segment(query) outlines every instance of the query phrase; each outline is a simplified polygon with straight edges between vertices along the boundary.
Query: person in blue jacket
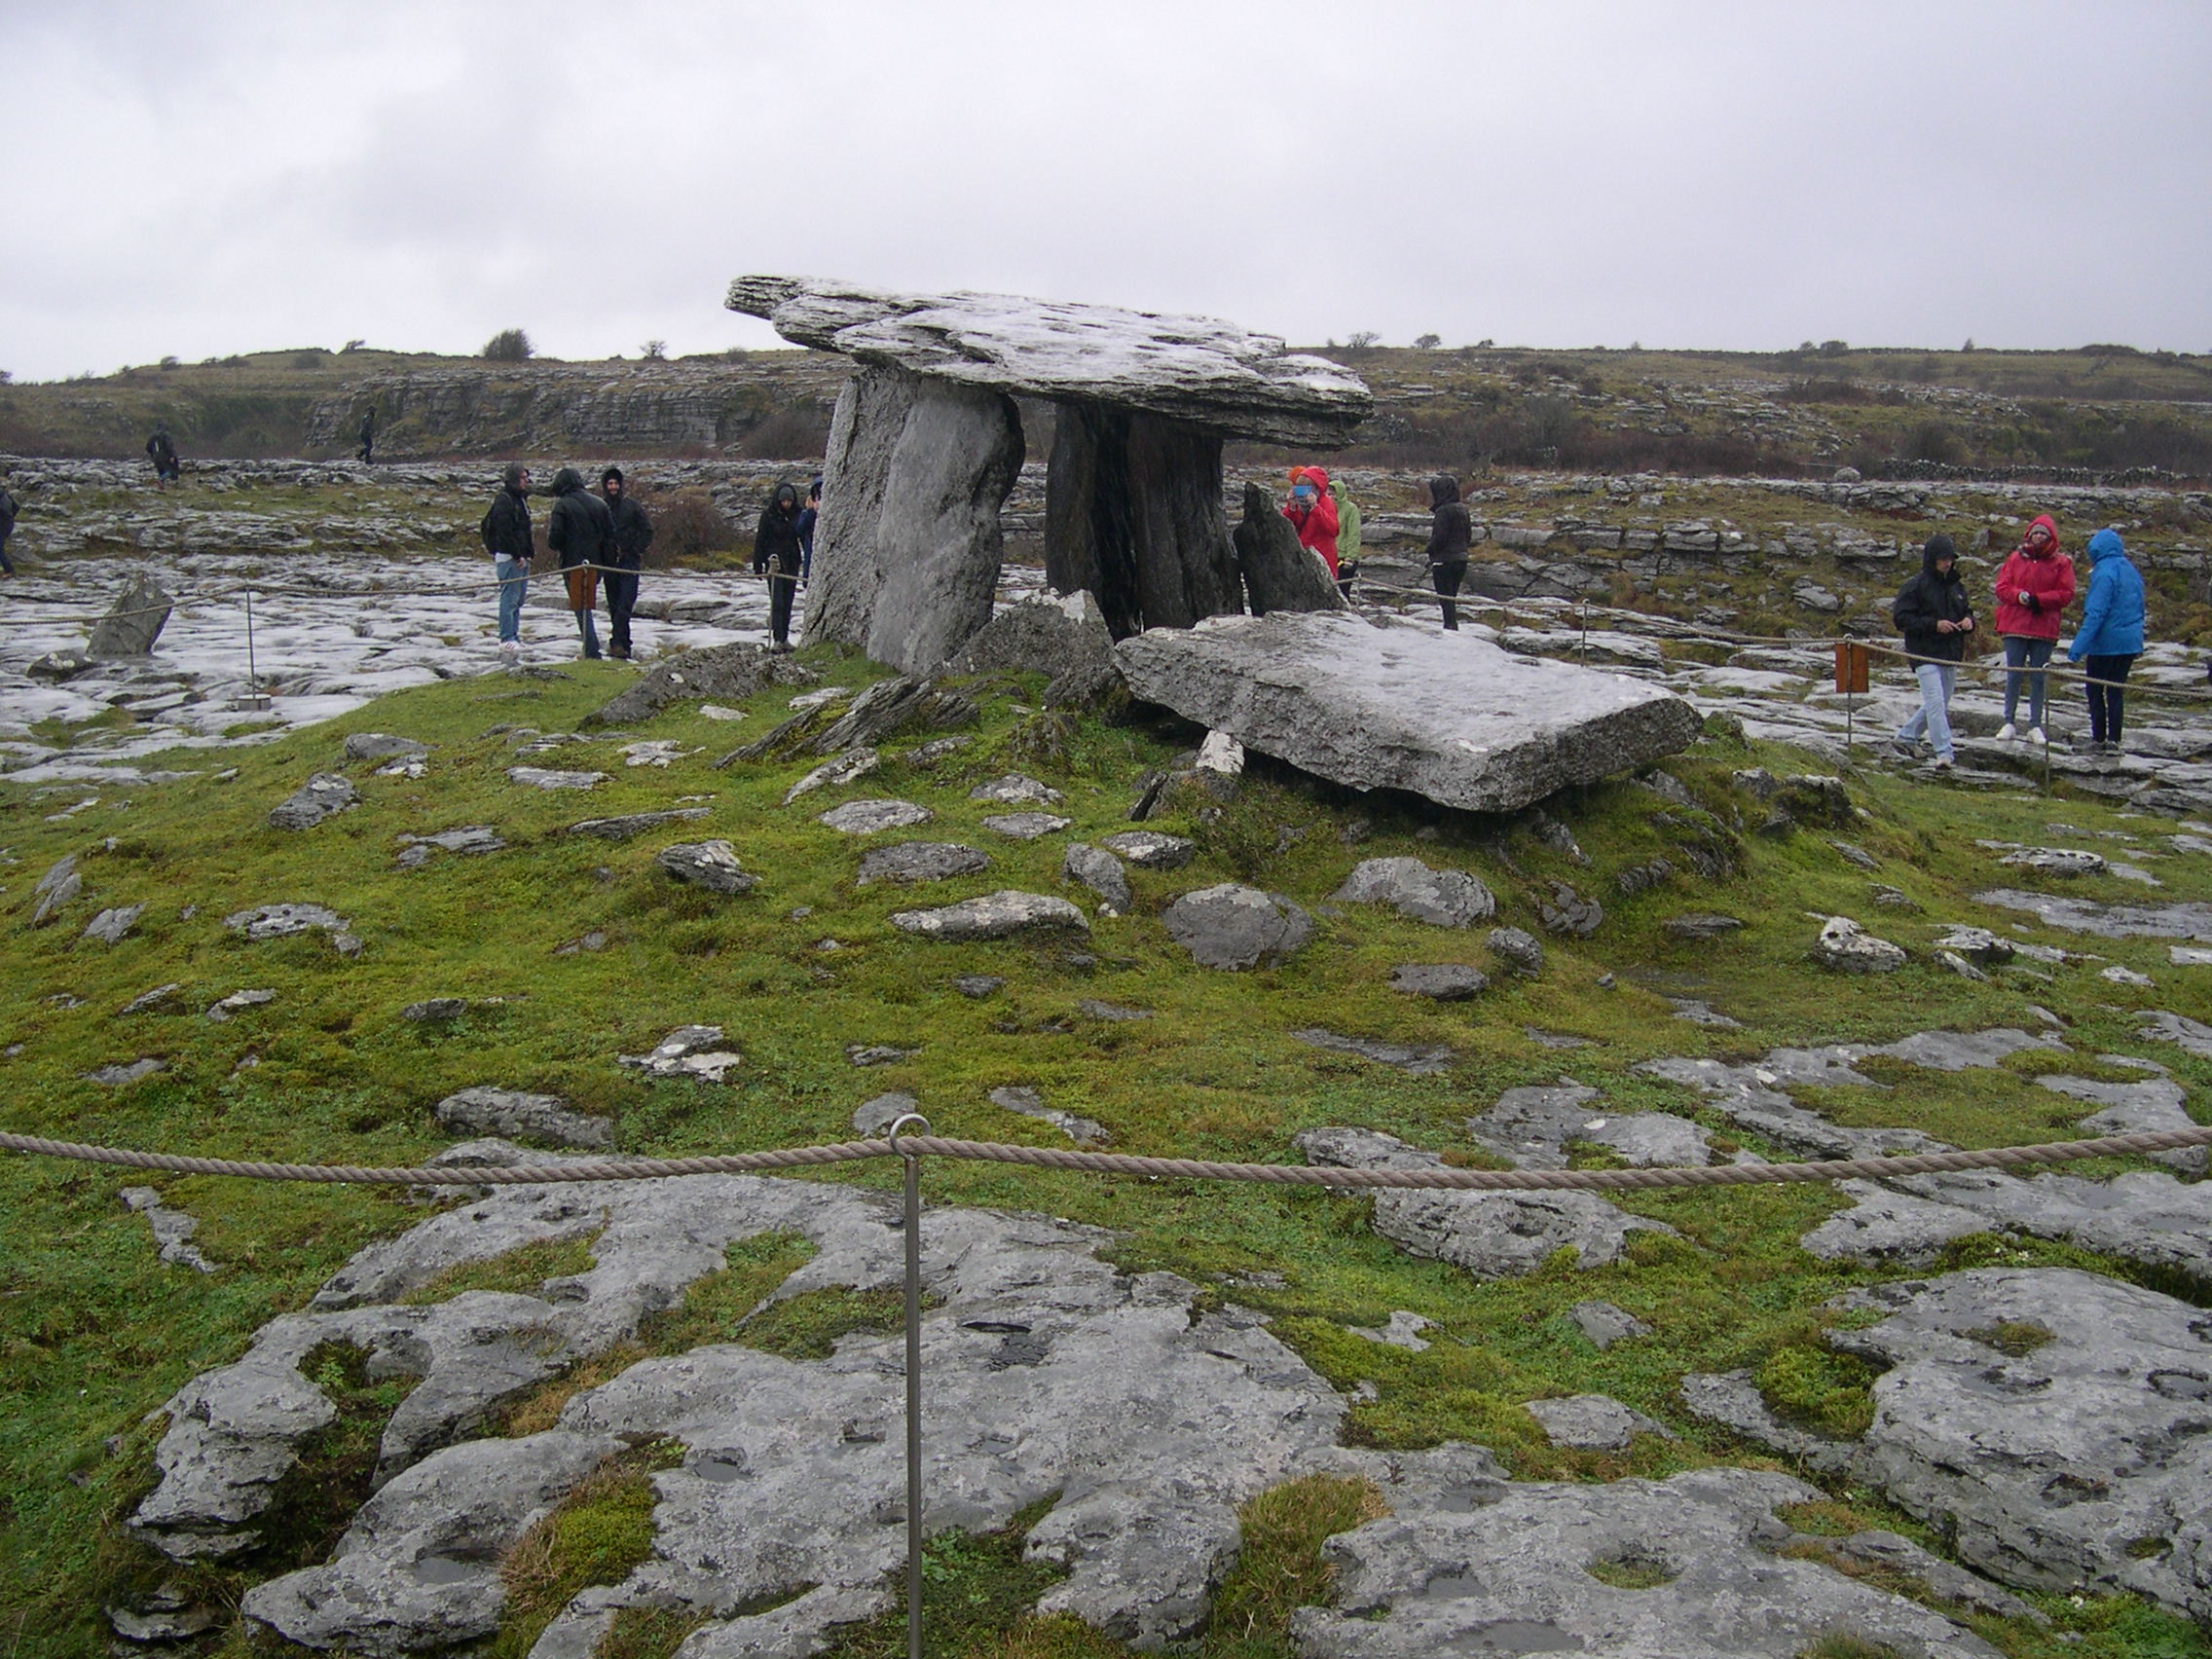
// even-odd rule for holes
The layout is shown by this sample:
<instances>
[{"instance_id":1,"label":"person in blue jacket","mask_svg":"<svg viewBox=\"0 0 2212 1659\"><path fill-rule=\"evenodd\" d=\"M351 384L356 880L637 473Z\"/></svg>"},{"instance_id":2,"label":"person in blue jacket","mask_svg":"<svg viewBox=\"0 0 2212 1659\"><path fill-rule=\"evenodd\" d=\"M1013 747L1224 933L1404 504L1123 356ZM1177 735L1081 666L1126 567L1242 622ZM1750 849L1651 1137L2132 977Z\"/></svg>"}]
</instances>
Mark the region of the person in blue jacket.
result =
<instances>
[{"instance_id":1,"label":"person in blue jacket","mask_svg":"<svg viewBox=\"0 0 2212 1659\"><path fill-rule=\"evenodd\" d=\"M2118 753L2122 735L2123 682L2145 644L2145 591L2142 577L2127 556L2120 535L2110 528L2098 531L2086 545L2091 567L2082 620L2068 650L2069 660L2085 663L2090 683L2086 686L2091 727L2090 751L2100 753Z\"/></svg>"}]
</instances>

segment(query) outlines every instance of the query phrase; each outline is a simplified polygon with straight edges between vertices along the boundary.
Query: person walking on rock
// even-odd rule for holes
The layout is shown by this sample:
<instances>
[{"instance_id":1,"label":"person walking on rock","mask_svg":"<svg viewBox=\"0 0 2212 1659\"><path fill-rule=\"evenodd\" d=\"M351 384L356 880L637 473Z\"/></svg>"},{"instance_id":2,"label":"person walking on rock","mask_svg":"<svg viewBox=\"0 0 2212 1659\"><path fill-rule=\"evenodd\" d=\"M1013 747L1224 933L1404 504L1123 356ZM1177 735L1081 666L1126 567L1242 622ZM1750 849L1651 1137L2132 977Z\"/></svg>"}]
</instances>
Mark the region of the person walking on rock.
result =
<instances>
[{"instance_id":1,"label":"person walking on rock","mask_svg":"<svg viewBox=\"0 0 2212 1659\"><path fill-rule=\"evenodd\" d=\"M531 478L525 466L516 461L505 466L500 494L495 497L479 527L485 549L493 556L497 586L498 631L500 654L511 665L519 656L519 622L530 575L534 547L531 516L527 501Z\"/></svg>"},{"instance_id":2,"label":"person walking on rock","mask_svg":"<svg viewBox=\"0 0 2212 1659\"><path fill-rule=\"evenodd\" d=\"M7 553L6 545L15 529L20 508L16 499L4 486L0 486L0 574L12 575L18 572Z\"/></svg>"},{"instance_id":3,"label":"person walking on rock","mask_svg":"<svg viewBox=\"0 0 2212 1659\"><path fill-rule=\"evenodd\" d=\"M1967 638L1975 626L1970 600L1956 566L1956 548L1950 536L1938 533L1924 544L1922 571L1897 596L1892 616L1902 636L1921 687L1922 705L1897 733L1896 744L1909 756L1924 731L1935 751L1935 767L1947 770L1954 764L1948 707L1955 685L1957 664L1964 659Z\"/></svg>"},{"instance_id":4,"label":"person walking on rock","mask_svg":"<svg viewBox=\"0 0 2212 1659\"><path fill-rule=\"evenodd\" d=\"M373 461L373 449L377 427L376 410L373 403L364 414L358 434L359 444L357 459L362 464L370 464Z\"/></svg>"},{"instance_id":5,"label":"person walking on rock","mask_svg":"<svg viewBox=\"0 0 2212 1659\"><path fill-rule=\"evenodd\" d=\"M1338 540L1339 521L1336 503L1329 494L1329 475L1319 467L1303 466L1290 469L1291 497L1281 512L1296 528L1301 545L1319 555L1326 567L1332 583L1336 580L1339 567Z\"/></svg>"},{"instance_id":6,"label":"person walking on rock","mask_svg":"<svg viewBox=\"0 0 2212 1659\"><path fill-rule=\"evenodd\" d=\"M1341 595L1349 601L1353 582L1359 573L1360 533L1361 520L1358 507L1344 492L1340 483L1333 481L1327 485L1327 494L1337 511L1339 526L1337 537L1337 585Z\"/></svg>"},{"instance_id":7,"label":"person walking on rock","mask_svg":"<svg viewBox=\"0 0 2212 1659\"><path fill-rule=\"evenodd\" d=\"M643 557L653 539L653 530L645 510L628 494L624 475L619 467L610 465L603 472L601 494L611 518L613 549L605 580L609 625L608 655L617 660L629 660L632 652L631 620L637 598Z\"/></svg>"},{"instance_id":8,"label":"person walking on rock","mask_svg":"<svg viewBox=\"0 0 2212 1659\"><path fill-rule=\"evenodd\" d=\"M581 475L574 467L561 467L551 483L555 500L549 516L547 535L549 549L559 557L567 585L569 608L575 614L585 660L601 660L602 654L596 629L595 610L600 568L612 562L613 521L607 503L586 489Z\"/></svg>"},{"instance_id":9,"label":"person walking on rock","mask_svg":"<svg viewBox=\"0 0 2212 1659\"><path fill-rule=\"evenodd\" d=\"M2003 724L1996 736L2007 743L2016 736L2015 717L2023 681L2028 684L2030 707L2028 740L2034 744L2046 744L2046 676L2043 673L2058 639L2061 614L2076 593L2076 574L2072 562L2060 549L2056 522L2046 513L2032 520L2022 542L2006 560L1997 576L1995 624L2007 660Z\"/></svg>"},{"instance_id":10,"label":"person walking on rock","mask_svg":"<svg viewBox=\"0 0 2212 1659\"><path fill-rule=\"evenodd\" d=\"M158 426L144 447L155 467L158 489L178 480L180 468L178 457L173 442L165 425Z\"/></svg>"},{"instance_id":11,"label":"person walking on rock","mask_svg":"<svg viewBox=\"0 0 2212 1659\"><path fill-rule=\"evenodd\" d=\"M774 649L789 650L789 632L795 589L802 571L803 556L798 528L800 508L796 488L789 483L779 483L759 518L753 557L753 572L766 575L770 585L770 627Z\"/></svg>"},{"instance_id":12,"label":"person walking on rock","mask_svg":"<svg viewBox=\"0 0 2212 1659\"><path fill-rule=\"evenodd\" d=\"M1426 550L1426 559L1434 590L1443 598L1440 606L1443 629L1455 631L1458 628L1457 608L1451 599L1458 593L1465 577L1471 545L1471 518L1461 499L1456 478L1441 474L1429 482L1433 512L1432 530Z\"/></svg>"},{"instance_id":13,"label":"person walking on rock","mask_svg":"<svg viewBox=\"0 0 2212 1659\"><path fill-rule=\"evenodd\" d=\"M2086 688L2091 729L2089 748L2093 753L2118 754L2121 745L2124 690L2120 687L2145 644L2145 587L2117 532L2107 527L2092 535L2086 547L2091 564L2082 621L2067 650L2070 661L2085 663L2089 682Z\"/></svg>"},{"instance_id":14,"label":"person walking on rock","mask_svg":"<svg viewBox=\"0 0 2212 1659\"><path fill-rule=\"evenodd\" d=\"M817 476L811 482L805 503L798 517L797 526L801 553L800 575L800 587L806 586L811 576L811 559L824 481Z\"/></svg>"}]
</instances>

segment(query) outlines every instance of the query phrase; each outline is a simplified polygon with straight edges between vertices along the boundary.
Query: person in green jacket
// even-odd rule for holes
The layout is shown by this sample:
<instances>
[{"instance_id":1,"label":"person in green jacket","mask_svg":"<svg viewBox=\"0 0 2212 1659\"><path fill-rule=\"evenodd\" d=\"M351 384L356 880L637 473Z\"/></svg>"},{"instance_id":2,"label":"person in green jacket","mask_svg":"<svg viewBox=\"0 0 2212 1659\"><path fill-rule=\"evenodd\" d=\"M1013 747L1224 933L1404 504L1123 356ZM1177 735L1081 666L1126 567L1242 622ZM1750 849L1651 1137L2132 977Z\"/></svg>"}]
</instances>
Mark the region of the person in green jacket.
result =
<instances>
[{"instance_id":1,"label":"person in green jacket","mask_svg":"<svg viewBox=\"0 0 2212 1659\"><path fill-rule=\"evenodd\" d=\"M1336 580L1341 594L1349 600L1352 583L1358 573L1358 559L1360 548L1360 515L1357 507L1343 491L1339 483L1333 480L1329 486L1329 493L1338 509L1339 527L1337 538L1338 562Z\"/></svg>"}]
</instances>

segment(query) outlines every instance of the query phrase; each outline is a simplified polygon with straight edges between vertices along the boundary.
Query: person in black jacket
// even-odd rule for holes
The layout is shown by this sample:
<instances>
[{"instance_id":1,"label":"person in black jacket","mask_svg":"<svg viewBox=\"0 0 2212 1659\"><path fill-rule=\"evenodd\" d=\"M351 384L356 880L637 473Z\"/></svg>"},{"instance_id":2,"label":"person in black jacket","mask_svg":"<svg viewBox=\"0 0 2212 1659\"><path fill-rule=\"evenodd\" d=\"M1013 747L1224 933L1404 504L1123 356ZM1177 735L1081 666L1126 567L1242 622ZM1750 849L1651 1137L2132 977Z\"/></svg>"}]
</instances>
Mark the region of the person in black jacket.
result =
<instances>
[{"instance_id":1,"label":"person in black jacket","mask_svg":"<svg viewBox=\"0 0 2212 1659\"><path fill-rule=\"evenodd\" d=\"M754 573L767 575L770 585L770 624L774 649L789 650L788 638L796 586L801 571L802 556L798 528L800 506L796 488L788 482L777 485L769 503L759 518L753 559Z\"/></svg>"},{"instance_id":2,"label":"person in black jacket","mask_svg":"<svg viewBox=\"0 0 2212 1659\"><path fill-rule=\"evenodd\" d=\"M1902 636L1922 689L1922 705L1898 732L1896 742L1903 756L1911 756L1924 730L1936 753L1935 767L1947 770L1953 763L1953 742L1947 708L1955 685L1956 666L1964 658L1967 641L1975 624L1965 585L1957 571L1955 546L1948 535L1936 534L1924 544L1922 571L1905 584L1894 603L1893 619Z\"/></svg>"},{"instance_id":3,"label":"person in black jacket","mask_svg":"<svg viewBox=\"0 0 2212 1659\"><path fill-rule=\"evenodd\" d=\"M1456 479L1441 474L1429 482L1433 512L1432 533L1425 552L1434 589L1444 599L1441 605L1442 626L1448 630L1457 630L1457 608L1450 600L1459 592L1466 571L1471 544L1471 520L1466 506L1461 502Z\"/></svg>"},{"instance_id":4,"label":"person in black jacket","mask_svg":"<svg viewBox=\"0 0 2212 1659\"><path fill-rule=\"evenodd\" d=\"M483 543L494 559L498 610L498 645L502 655L511 664L519 655L519 622L530 575L534 546L531 517L527 501L531 475L521 462L506 465L500 493L494 498L479 527Z\"/></svg>"},{"instance_id":5,"label":"person in black jacket","mask_svg":"<svg viewBox=\"0 0 2212 1659\"><path fill-rule=\"evenodd\" d=\"M609 465L602 474L601 495L609 512L612 526L613 549L605 583L609 623L608 655L617 660L629 660L632 651L631 621L637 597L643 557L654 535L646 511L628 494L622 469Z\"/></svg>"},{"instance_id":6,"label":"person in black jacket","mask_svg":"<svg viewBox=\"0 0 2212 1659\"><path fill-rule=\"evenodd\" d=\"M801 550L800 586L805 587L811 579L811 558L823 489L823 480L817 476L811 483L805 503L798 517L797 528Z\"/></svg>"},{"instance_id":7,"label":"person in black jacket","mask_svg":"<svg viewBox=\"0 0 2212 1659\"><path fill-rule=\"evenodd\" d=\"M364 414L358 433L359 443L357 460L365 465L373 462L373 449L377 427L376 410L373 403Z\"/></svg>"},{"instance_id":8,"label":"person in black jacket","mask_svg":"<svg viewBox=\"0 0 2212 1659\"><path fill-rule=\"evenodd\" d=\"M600 660L602 655L596 630L595 608L600 568L609 564L613 546L613 520L606 502L586 490L581 474L574 467L562 467L556 474L551 488L555 500L548 520L547 546L559 556L567 583L570 608L576 616L585 660Z\"/></svg>"},{"instance_id":9,"label":"person in black jacket","mask_svg":"<svg viewBox=\"0 0 2212 1659\"><path fill-rule=\"evenodd\" d=\"M19 506L16 499L4 487L0 487L0 574L12 575L18 572L7 555L6 544L14 530L19 513Z\"/></svg>"},{"instance_id":10,"label":"person in black jacket","mask_svg":"<svg viewBox=\"0 0 2212 1659\"><path fill-rule=\"evenodd\" d=\"M164 424L158 427L147 442L145 449L156 469L158 488L165 488L179 478L179 461L171 438Z\"/></svg>"}]
</instances>

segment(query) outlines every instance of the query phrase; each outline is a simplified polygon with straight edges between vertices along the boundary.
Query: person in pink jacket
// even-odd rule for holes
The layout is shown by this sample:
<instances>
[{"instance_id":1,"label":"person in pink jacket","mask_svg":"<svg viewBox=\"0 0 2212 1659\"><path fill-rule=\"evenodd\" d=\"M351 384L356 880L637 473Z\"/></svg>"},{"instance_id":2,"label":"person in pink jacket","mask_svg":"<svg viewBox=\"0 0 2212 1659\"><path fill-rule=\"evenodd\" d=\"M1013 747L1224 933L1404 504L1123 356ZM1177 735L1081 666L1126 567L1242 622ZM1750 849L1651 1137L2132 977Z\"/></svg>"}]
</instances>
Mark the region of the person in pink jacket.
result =
<instances>
[{"instance_id":1,"label":"person in pink jacket","mask_svg":"<svg viewBox=\"0 0 2212 1659\"><path fill-rule=\"evenodd\" d=\"M2007 558L1996 578L1996 629L2002 641L2007 662L2004 723L1997 735L1999 741L2011 741L2017 734L2014 722L2023 680L2030 691L2029 742L2046 743L2046 676L2040 671L2047 663L2060 633L2061 613L2076 596L2077 580L2073 564L2060 548L2055 521L2046 513L2034 518L2021 544Z\"/></svg>"}]
</instances>

